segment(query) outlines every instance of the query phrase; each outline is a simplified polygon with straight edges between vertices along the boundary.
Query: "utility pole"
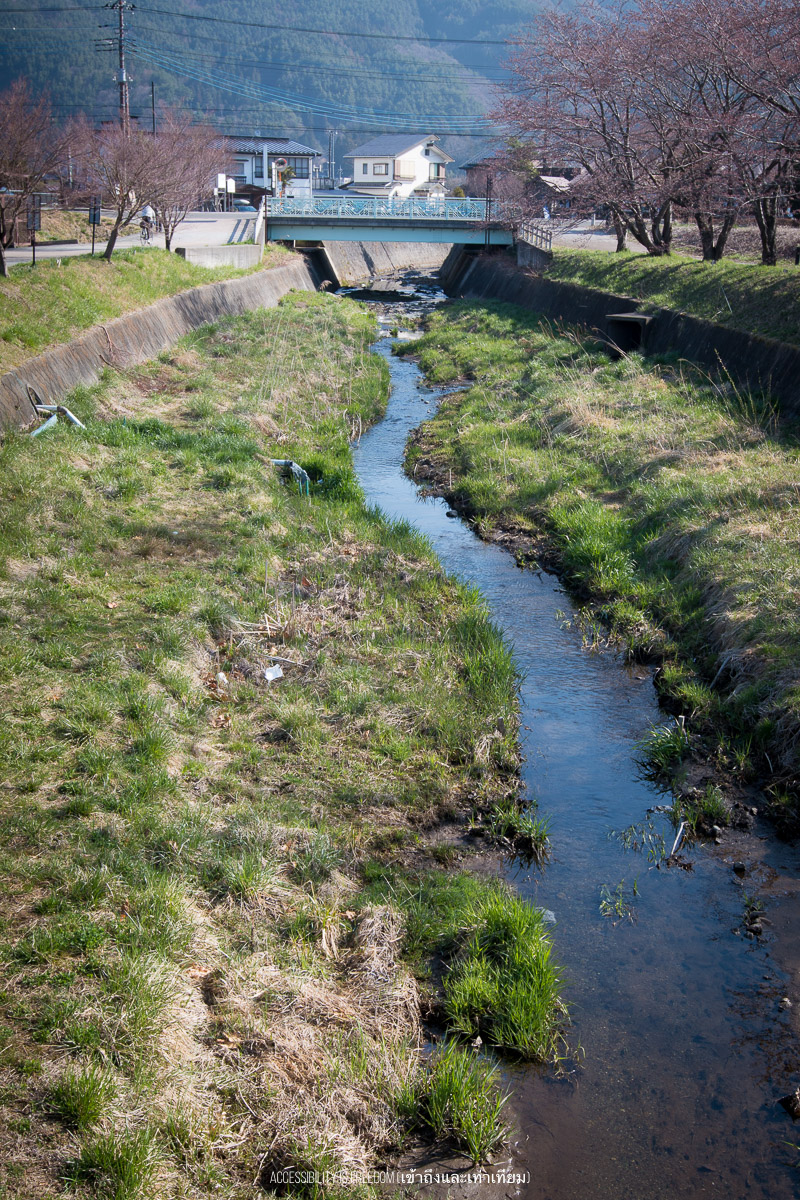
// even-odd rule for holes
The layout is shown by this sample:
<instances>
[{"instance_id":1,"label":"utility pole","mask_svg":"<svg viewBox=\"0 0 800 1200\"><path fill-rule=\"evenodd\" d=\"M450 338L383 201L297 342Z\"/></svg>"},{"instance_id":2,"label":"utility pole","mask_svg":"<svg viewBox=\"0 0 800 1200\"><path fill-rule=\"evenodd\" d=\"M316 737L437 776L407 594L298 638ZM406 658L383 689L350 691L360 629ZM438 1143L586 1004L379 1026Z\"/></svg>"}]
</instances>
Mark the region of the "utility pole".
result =
<instances>
[{"instance_id":1,"label":"utility pole","mask_svg":"<svg viewBox=\"0 0 800 1200\"><path fill-rule=\"evenodd\" d=\"M151 81L151 98L152 120L152 133L154 138L156 135L156 124L155 101L155 88L154 81Z\"/></svg>"},{"instance_id":2,"label":"utility pole","mask_svg":"<svg viewBox=\"0 0 800 1200\"><path fill-rule=\"evenodd\" d=\"M126 71L125 48L125 40L126 34L124 16L126 11L132 12L136 6L126 0L112 0L105 8L116 11L118 15L118 31L116 37L106 38L101 45L101 49L113 50L115 41L118 54L118 71L116 79L119 89L119 117L121 127L126 135L130 132L129 80Z\"/></svg>"},{"instance_id":3,"label":"utility pole","mask_svg":"<svg viewBox=\"0 0 800 1200\"><path fill-rule=\"evenodd\" d=\"M330 181L330 186L332 190L335 186L335 147L336 131L329 130L329 139L328 158Z\"/></svg>"}]
</instances>

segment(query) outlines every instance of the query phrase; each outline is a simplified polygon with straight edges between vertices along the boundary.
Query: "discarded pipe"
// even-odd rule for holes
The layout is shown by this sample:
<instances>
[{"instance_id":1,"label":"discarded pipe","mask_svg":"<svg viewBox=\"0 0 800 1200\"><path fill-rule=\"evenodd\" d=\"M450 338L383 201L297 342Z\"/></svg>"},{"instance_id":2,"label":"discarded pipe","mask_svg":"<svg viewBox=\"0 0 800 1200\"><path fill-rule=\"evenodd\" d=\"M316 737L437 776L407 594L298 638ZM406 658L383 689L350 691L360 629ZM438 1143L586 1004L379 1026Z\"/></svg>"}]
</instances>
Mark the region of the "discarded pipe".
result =
<instances>
[{"instance_id":1,"label":"discarded pipe","mask_svg":"<svg viewBox=\"0 0 800 1200\"><path fill-rule=\"evenodd\" d=\"M57 424L57 414L54 413L47 421L30 433L30 437L36 437L45 431Z\"/></svg>"},{"instance_id":2,"label":"discarded pipe","mask_svg":"<svg viewBox=\"0 0 800 1200\"><path fill-rule=\"evenodd\" d=\"M288 478L290 475L294 477L298 484L300 494L309 495L310 478L306 471L298 464L292 460L288 459L270 459L271 463L279 467L284 478Z\"/></svg>"},{"instance_id":3,"label":"discarded pipe","mask_svg":"<svg viewBox=\"0 0 800 1200\"><path fill-rule=\"evenodd\" d=\"M682 842L685 830L685 822L681 821L678 831L669 856L670 858L674 856L679 848Z\"/></svg>"},{"instance_id":4,"label":"discarded pipe","mask_svg":"<svg viewBox=\"0 0 800 1200\"><path fill-rule=\"evenodd\" d=\"M48 405L36 404L36 409L38 413L54 413L58 415L66 416L71 423L82 429L86 428L84 424L66 407L59 405Z\"/></svg>"}]
</instances>

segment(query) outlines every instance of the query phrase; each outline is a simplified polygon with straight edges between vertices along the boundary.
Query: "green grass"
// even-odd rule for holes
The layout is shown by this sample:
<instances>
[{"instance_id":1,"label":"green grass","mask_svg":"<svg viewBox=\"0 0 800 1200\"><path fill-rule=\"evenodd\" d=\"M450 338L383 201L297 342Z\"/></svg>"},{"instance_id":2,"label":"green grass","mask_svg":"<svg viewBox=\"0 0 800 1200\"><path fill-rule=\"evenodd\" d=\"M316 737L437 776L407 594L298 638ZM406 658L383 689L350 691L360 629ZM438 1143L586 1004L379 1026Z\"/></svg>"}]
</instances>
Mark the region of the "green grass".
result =
<instances>
[{"instance_id":1,"label":"green grass","mask_svg":"<svg viewBox=\"0 0 800 1200\"><path fill-rule=\"evenodd\" d=\"M164 250L119 250L108 263L99 256L64 256L58 265L56 259L40 259L36 266L15 266L8 277L0 280L0 374L52 346L66 341L95 325L195 286L248 273L231 267L202 268ZM258 269L268 269L289 260L287 252L275 246L267 246L264 261Z\"/></svg>"},{"instance_id":2,"label":"green grass","mask_svg":"<svg viewBox=\"0 0 800 1200\"><path fill-rule=\"evenodd\" d=\"M110 1075L96 1064L80 1069L68 1067L57 1082L49 1089L46 1102L48 1110L67 1124L79 1130L85 1130L97 1124L101 1117L106 1115L108 1104L113 1100L116 1090L113 1080Z\"/></svg>"},{"instance_id":3,"label":"green grass","mask_svg":"<svg viewBox=\"0 0 800 1200\"><path fill-rule=\"evenodd\" d=\"M487 1045L514 1057L556 1063L560 1058L568 1012L561 997L560 969L553 958L551 940L539 910L530 906L502 884L465 873L452 874L434 869L416 877L377 867L369 885L369 896L391 896L406 914L406 953L422 972L433 959L440 964L442 987L442 1016L450 1034L461 1039L481 1038Z\"/></svg>"},{"instance_id":4,"label":"green grass","mask_svg":"<svg viewBox=\"0 0 800 1200\"><path fill-rule=\"evenodd\" d=\"M634 355L612 362L600 345L568 332L557 333L534 315L508 305L461 303L435 314L426 335L412 347L427 375L438 382L468 378L470 390L447 397L411 445L407 462L419 478L427 475L483 528L509 527L536 540L546 561L556 564L578 599L588 602L583 620L602 623L631 656L661 662L657 683L672 711L685 719L692 750L714 758L725 772L747 779L759 772L791 792L798 773L800 607L795 603L800 585L800 500L796 486L800 457L792 429L778 426L768 400L738 392L728 380L712 380L684 363L644 361Z\"/></svg>"},{"instance_id":5,"label":"green grass","mask_svg":"<svg viewBox=\"0 0 800 1200\"><path fill-rule=\"evenodd\" d=\"M10 435L0 446L0 678L3 682L0 953L8 985L0 1000L9 1083L3 1099L13 1118L32 1123L13 1160L23 1173L44 1162L31 1194L55 1190L65 1160L79 1196L206 1195L249 1198L266 1144L279 1164L301 1160L331 1170L387 1154L397 1130L396 1098L421 1070L415 969L433 978L441 941L467 938L477 909L440 916L430 898L446 887L435 871L424 902L397 905L387 893L377 911L364 887L369 871L401 853L423 856L424 831L444 816L492 809L510 790L518 767L516 677L512 657L478 595L446 576L422 537L366 508L350 463L349 431L381 414L388 390L385 364L369 352L374 318L349 300L302 293L277 306L199 330L156 360L74 393L68 402L87 424L86 432L62 425L38 440ZM270 465L273 457L299 460L313 479L305 498ZM355 1089L360 1100L350 1142L340 1140ZM358 1028L360 1038L339 1055L338 1032ZM268 684L263 672L278 657L284 678ZM255 1118L264 1137L243 1136Z\"/></svg>"},{"instance_id":6,"label":"green grass","mask_svg":"<svg viewBox=\"0 0 800 1200\"><path fill-rule=\"evenodd\" d=\"M507 1130L500 1115L509 1096L499 1093L497 1067L456 1042L450 1041L440 1045L430 1060L426 1074L417 1086L415 1094L406 1100L412 1125L427 1131L436 1139L451 1144L468 1155L475 1166L490 1163L493 1152L503 1143Z\"/></svg>"},{"instance_id":7,"label":"green grass","mask_svg":"<svg viewBox=\"0 0 800 1200\"><path fill-rule=\"evenodd\" d=\"M546 276L561 281L579 284L640 300L643 312L652 307L676 309L743 332L796 344L800 343L800 272L791 265L765 267L723 260L718 263L705 263L677 254L655 259L629 250L618 254L557 248Z\"/></svg>"}]
</instances>

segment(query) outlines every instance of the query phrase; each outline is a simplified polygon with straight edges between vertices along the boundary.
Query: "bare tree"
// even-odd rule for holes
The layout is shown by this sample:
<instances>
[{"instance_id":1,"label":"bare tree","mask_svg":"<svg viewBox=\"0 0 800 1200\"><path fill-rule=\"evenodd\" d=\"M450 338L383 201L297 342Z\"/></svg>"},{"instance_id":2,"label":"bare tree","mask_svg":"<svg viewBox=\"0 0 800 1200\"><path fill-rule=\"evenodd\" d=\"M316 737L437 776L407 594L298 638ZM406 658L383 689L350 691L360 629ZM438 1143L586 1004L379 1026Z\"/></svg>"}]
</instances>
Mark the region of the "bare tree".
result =
<instances>
[{"instance_id":1,"label":"bare tree","mask_svg":"<svg viewBox=\"0 0 800 1200\"><path fill-rule=\"evenodd\" d=\"M503 98L498 115L526 139L535 158L579 165L583 174L570 190L577 204L607 206L617 231L619 249L627 231L651 254L670 253L673 213L676 207L691 215L698 227L705 260L715 261L723 255L727 238L739 212L749 206L761 230L763 263L775 262L775 229L780 209L788 206L800 180L800 6L796 0L634 0L613 10L592 0L582 0L573 11L542 14L531 34L520 39L510 64L515 81Z\"/></svg>"},{"instance_id":2,"label":"bare tree","mask_svg":"<svg viewBox=\"0 0 800 1200\"><path fill-rule=\"evenodd\" d=\"M103 196L104 202L114 209L114 223L103 257L110 260L120 232L129 226L147 202L154 155L153 138L140 129L123 130L117 123L94 129L84 121L80 121L71 129L71 141L88 185Z\"/></svg>"},{"instance_id":3,"label":"bare tree","mask_svg":"<svg viewBox=\"0 0 800 1200\"><path fill-rule=\"evenodd\" d=\"M163 227L167 251L171 250L172 240L177 227L204 196L210 193L214 177L217 173L228 170L229 155L219 134L206 126L194 124L188 116L174 111L167 111L160 117L158 133L152 141L152 148L147 197Z\"/></svg>"},{"instance_id":4,"label":"bare tree","mask_svg":"<svg viewBox=\"0 0 800 1200\"><path fill-rule=\"evenodd\" d=\"M0 233L0 275L7 276L6 250L15 240L17 223L26 212L32 194L43 190L46 179L59 167L64 147L63 135L53 127L48 100L32 100L27 82L19 79L0 95Z\"/></svg>"},{"instance_id":5,"label":"bare tree","mask_svg":"<svg viewBox=\"0 0 800 1200\"><path fill-rule=\"evenodd\" d=\"M555 11L541 14L532 33L520 39L509 63L514 82L502 98L497 116L529 142L531 157L550 165L572 165L582 168L580 182L571 189L576 204L607 207L619 228L628 230L652 255L669 253L672 239L673 196L671 187L674 147L670 130L652 124L646 101L653 59L654 32L635 10L605 8L590 0L570 12Z\"/></svg>"}]
</instances>

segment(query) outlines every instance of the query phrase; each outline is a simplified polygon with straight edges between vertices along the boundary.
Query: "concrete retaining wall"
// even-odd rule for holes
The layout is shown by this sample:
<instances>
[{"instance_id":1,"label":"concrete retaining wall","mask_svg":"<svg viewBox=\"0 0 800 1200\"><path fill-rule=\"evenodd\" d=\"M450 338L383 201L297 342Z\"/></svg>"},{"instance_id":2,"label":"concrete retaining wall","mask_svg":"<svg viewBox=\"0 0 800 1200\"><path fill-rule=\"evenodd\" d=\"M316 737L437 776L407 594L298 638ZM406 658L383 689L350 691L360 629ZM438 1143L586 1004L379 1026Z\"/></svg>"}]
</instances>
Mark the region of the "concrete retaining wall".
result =
<instances>
[{"instance_id":1,"label":"concrete retaining wall","mask_svg":"<svg viewBox=\"0 0 800 1200\"><path fill-rule=\"evenodd\" d=\"M226 315L238 314L261 307L272 307L291 290L318 290L319 279L304 256L290 264L237 279L207 284L165 299L91 329L68 344L58 346L30 360L0 377L0 426L27 426L37 417L28 388L33 389L43 404L61 401L75 386L95 383L105 366L123 367L149 360L190 331Z\"/></svg>"},{"instance_id":2,"label":"concrete retaining wall","mask_svg":"<svg viewBox=\"0 0 800 1200\"><path fill-rule=\"evenodd\" d=\"M319 252L332 279L338 286L351 286L376 278L391 276L405 270L436 271L441 267L452 248L449 244L381 242L327 242Z\"/></svg>"},{"instance_id":3,"label":"concrete retaining wall","mask_svg":"<svg viewBox=\"0 0 800 1200\"><path fill-rule=\"evenodd\" d=\"M243 269L257 266L262 257L263 249L260 245L234 245L212 246L178 247L174 253L199 266L212 268L227 265Z\"/></svg>"},{"instance_id":4,"label":"concrete retaining wall","mask_svg":"<svg viewBox=\"0 0 800 1200\"><path fill-rule=\"evenodd\" d=\"M643 332L642 350L646 353L677 352L687 359L713 369L722 367L741 386L769 392L785 417L800 418L800 348L771 339L750 335L668 309L647 309L654 317ZM631 313L640 310L634 299L550 279L517 267L507 256L470 255L455 246L439 273L443 288L452 296L510 302L550 318L596 330L604 337L609 337L608 315L615 313Z\"/></svg>"}]
</instances>

